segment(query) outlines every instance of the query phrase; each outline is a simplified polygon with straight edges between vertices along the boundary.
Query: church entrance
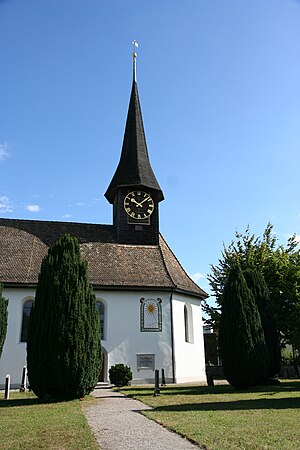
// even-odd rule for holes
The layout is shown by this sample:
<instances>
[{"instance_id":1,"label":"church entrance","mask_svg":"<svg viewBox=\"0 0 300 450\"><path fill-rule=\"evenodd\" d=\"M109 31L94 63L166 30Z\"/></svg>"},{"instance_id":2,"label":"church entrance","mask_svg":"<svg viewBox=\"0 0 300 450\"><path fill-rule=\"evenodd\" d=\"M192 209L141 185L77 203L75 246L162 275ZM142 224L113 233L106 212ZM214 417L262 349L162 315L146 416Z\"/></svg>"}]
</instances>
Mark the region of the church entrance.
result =
<instances>
[{"instance_id":1,"label":"church entrance","mask_svg":"<svg viewBox=\"0 0 300 450\"><path fill-rule=\"evenodd\" d=\"M102 367L99 373L98 381L100 382L104 382L108 381L108 376L107 359L107 352L103 346L102 348L102 352L103 358Z\"/></svg>"}]
</instances>

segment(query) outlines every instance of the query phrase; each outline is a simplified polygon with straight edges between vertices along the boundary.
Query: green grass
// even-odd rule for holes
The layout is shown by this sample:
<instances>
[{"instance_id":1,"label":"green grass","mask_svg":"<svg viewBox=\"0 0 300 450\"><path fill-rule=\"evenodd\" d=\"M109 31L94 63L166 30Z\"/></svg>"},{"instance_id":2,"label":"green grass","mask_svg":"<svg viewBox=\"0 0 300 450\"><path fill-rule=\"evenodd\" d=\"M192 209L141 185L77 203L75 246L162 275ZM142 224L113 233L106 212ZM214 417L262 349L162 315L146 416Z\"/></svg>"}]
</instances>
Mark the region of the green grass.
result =
<instances>
[{"instance_id":1,"label":"green grass","mask_svg":"<svg viewBox=\"0 0 300 450\"><path fill-rule=\"evenodd\" d=\"M130 387L122 389L125 394L138 399L155 409L148 411L144 411L144 415L183 435L203 448L211 450L256 450L260 449L285 450L300 450L300 380L284 381L278 386L258 387L250 390L238 391L227 385L210 387L202 386L173 386L161 388L161 395L153 398L153 387L149 388L141 387Z\"/></svg>"},{"instance_id":2,"label":"green grass","mask_svg":"<svg viewBox=\"0 0 300 450\"><path fill-rule=\"evenodd\" d=\"M32 393L12 393L9 400L0 399L0 449L28 449L32 450L39 449L97 449L98 447L82 410L82 407L87 405L94 400L88 397L82 401L78 400L66 402L54 402L48 403L39 401Z\"/></svg>"}]
</instances>

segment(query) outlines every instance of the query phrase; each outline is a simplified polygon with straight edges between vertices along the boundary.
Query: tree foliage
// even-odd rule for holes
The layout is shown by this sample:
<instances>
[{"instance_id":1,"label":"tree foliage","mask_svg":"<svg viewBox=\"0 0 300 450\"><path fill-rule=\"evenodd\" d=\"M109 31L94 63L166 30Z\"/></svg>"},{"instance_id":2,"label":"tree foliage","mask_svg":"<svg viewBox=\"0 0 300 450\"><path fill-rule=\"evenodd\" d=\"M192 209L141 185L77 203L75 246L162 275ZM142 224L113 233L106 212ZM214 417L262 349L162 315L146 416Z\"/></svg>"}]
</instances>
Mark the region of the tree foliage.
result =
<instances>
[{"instance_id":1,"label":"tree foliage","mask_svg":"<svg viewBox=\"0 0 300 450\"><path fill-rule=\"evenodd\" d=\"M48 254L43 261L39 278L34 305L31 313L28 330L27 353L28 374L30 386L36 395L41 398L46 396L62 399L80 398L91 392L97 381L101 363L101 353L99 317L92 288L88 281L86 262L81 260L78 240L72 236L65 234L49 248Z\"/></svg>"},{"instance_id":2,"label":"tree foliage","mask_svg":"<svg viewBox=\"0 0 300 450\"><path fill-rule=\"evenodd\" d=\"M280 370L280 353L279 334L276 328L276 326L270 300L270 293L263 276L256 268L252 269L248 268L243 271L243 274L248 287L253 295L259 314L264 333L265 341L269 357L268 374L268 378L272 378L278 374Z\"/></svg>"},{"instance_id":3,"label":"tree foliage","mask_svg":"<svg viewBox=\"0 0 300 450\"><path fill-rule=\"evenodd\" d=\"M269 360L268 350L266 346L264 333L255 299L247 284L238 262L236 262L230 267L224 287L220 321L219 338L220 352L225 376L229 383L236 387L248 387L263 383L268 379Z\"/></svg>"},{"instance_id":4,"label":"tree foliage","mask_svg":"<svg viewBox=\"0 0 300 450\"><path fill-rule=\"evenodd\" d=\"M218 306L212 308L207 302L203 307L209 316L208 323L216 330L218 329L224 288L230 269L235 261L239 262L242 270L256 268L258 272L262 274L269 290L270 309L274 317L276 329L280 332L281 342L292 344L295 348L300 349L300 309L300 252L297 246L298 244L294 236L288 239L286 246L278 245L277 239L273 234L273 226L268 224L261 238L251 234L248 226L244 234L237 232L235 238L228 247L223 247L222 256L217 265L211 265L211 273L208 278Z\"/></svg>"},{"instance_id":5,"label":"tree foliage","mask_svg":"<svg viewBox=\"0 0 300 450\"><path fill-rule=\"evenodd\" d=\"M0 283L0 358L1 356L3 347L6 337L7 330L8 316L8 300L6 300L2 295L3 287Z\"/></svg>"}]
</instances>

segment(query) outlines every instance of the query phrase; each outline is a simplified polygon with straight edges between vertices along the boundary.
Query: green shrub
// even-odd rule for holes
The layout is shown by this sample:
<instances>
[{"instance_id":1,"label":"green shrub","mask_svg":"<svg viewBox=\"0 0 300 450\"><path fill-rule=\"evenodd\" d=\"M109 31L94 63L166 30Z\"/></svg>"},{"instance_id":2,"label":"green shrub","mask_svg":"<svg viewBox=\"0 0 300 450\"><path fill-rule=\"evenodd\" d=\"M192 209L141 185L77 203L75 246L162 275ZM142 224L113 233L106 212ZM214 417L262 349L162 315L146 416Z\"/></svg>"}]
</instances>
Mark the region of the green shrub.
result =
<instances>
[{"instance_id":1,"label":"green shrub","mask_svg":"<svg viewBox=\"0 0 300 450\"><path fill-rule=\"evenodd\" d=\"M119 387L121 386L125 386L129 385L131 380L132 380L132 372L129 366L125 366L124 364L116 364L109 369L109 374L110 382L115 385Z\"/></svg>"}]
</instances>

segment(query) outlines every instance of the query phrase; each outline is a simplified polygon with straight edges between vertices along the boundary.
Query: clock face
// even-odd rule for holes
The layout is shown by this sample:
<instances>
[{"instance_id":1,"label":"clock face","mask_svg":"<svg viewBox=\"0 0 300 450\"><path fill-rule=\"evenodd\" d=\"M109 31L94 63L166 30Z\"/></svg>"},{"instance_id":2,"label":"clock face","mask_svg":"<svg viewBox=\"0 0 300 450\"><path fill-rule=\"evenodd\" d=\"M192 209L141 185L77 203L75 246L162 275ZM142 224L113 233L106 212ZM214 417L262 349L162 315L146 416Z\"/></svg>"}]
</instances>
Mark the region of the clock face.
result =
<instances>
[{"instance_id":1,"label":"clock face","mask_svg":"<svg viewBox=\"0 0 300 450\"><path fill-rule=\"evenodd\" d=\"M124 200L124 208L127 214L132 218L137 220L141 220L148 219L152 213L154 209L154 204L153 200L149 194L143 191L137 191L133 191L127 194Z\"/></svg>"}]
</instances>

